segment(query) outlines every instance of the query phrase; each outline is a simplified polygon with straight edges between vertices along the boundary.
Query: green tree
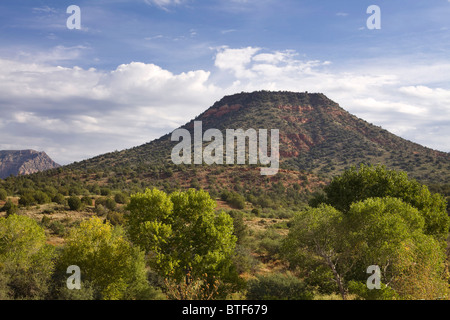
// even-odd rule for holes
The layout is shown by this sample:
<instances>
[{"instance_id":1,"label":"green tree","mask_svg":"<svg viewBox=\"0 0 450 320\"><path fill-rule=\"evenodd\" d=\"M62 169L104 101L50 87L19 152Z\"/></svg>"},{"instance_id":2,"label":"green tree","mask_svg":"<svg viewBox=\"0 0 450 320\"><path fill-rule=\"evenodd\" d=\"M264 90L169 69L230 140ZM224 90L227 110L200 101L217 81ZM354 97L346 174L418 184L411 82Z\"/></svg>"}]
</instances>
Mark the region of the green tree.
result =
<instances>
[{"instance_id":1,"label":"green tree","mask_svg":"<svg viewBox=\"0 0 450 320\"><path fill-rule=\"evenodd\" d=\"M75 196L71 196L68 200L68 203L70 210L76 211L80 210L82 206L82 202L80 198L79 197L74 195Z\"/></svg>"},{"instance_id":2,"label":"green tree","mask_svg":"<svg viewBox=\"0 0 450 320\"><path fill-rule=\"evenodd\" d=\"M249 281L248 286L247 299L252 300L311 300L313 296L312 292L307 289L305 283L296 277L290 274L284 275L275 273L273 274L263 275Z\"/></svg>"},{"instance_id":3,"label":"green tree","mask_svg":"<svg viewBox=\"0 0 450 320\"><path fill-rule=\"evenodd\" d=\"M121 228L114 228L107 222L103 222L100 218L94 217L81 223L79 227L72 229L62 250L58 263L58 270L63 276L68 266L75 265L79 267L81 271L82 287L85 280L94 289L96 297L103 299L130 299L153 298L158 297L158 293L149 286L146 276L144 253L127 241Z\"/></svg>"},{"instance_id":4,"label":"green tree","mask_svg":"<svg viewBox=\"0 0 450 320\"><path fill-rule=\"evenodd\" d=\"M53 247L46 244L46 238L44 230L33 220L25 216L20 216L13 214L5 218L0 218L0 275L0 287L4 290L0 295L5 299L42 299L47 296L49 289L49 282L54 269L53 259L55 256L55 251Z\"/></svg>"},{"instance_id":5,"label":"green tree","mask_svg":"<svg viewBox=\"0 0 450 320\"><path fill-rule=\"evenodd\" d=\"M111 190L109 188L105 187L104 187L100 189L100 194L103 196L107 196L111 195Z\"/></svg>"},{"instance_id":6,"label":"green tree","mask_svg":"<svg viewBox=\"0 0 450 320\"><path fill-rule=\"evenodd\" d=\"M325 195L321 194L317 195L310 203L316 206L320 203L326 203L345 213L349 210L352 203L375 197L393 197L398 198L418 209L425 220L425 225L424 230L426 234L435 235L442 243L446 240L449 228L449 218L446 211L447 204L445 198L439 194L431 194L427 187L412 179L409 179L406 173L387 169L383 166L371 166L361 165L358 170L354 167L346 171L341 175L334 178L330 184L324 188Z\"/></svg>"},{"instance_id":7,"label":"green tree","mask_svg":"<svg viewBox=\"0 0 450 320\"><path fill-rule=\"evenodd\" d=\"M87 206L92 206L93 203L93 199L91 197L87 196L83 196L81 199L82 204L86 205Z\"/></svg>"},{"instance_id":8,"label":"green tree","mask_svg":"<svg viewBox=\"0 0 450 320\"><path fill-rule=\"evenodd\" d=\"M358 253L352 279L366 282L367 276L364 272L369 265L376 265L380 267L382 276L382 282L390 287L404 299L434 299L447 295L447 270L445 262L445 250L441 249L437 240L433 237L424 233L425 219L417 209L399 199L387 197L385 198L371 198L355 203L351 206L347 216L349 229L354 231L349 234L349 241Z\"/></svg>"},{"instance_id":9,"label":"green tree","mask_svg":"<svg viewBox=\"0 0 450 320\"><path fill-rule=\"evenodd\" d=\"M119 204L126 204L127 200L127 196L126 194L121 192L122 193L116 193L114 197L115 202Z\"/></svg>"},{"instance_id":10,"label":"green tree","mask_svg":"<svg viewBox=\"0 0 450 320\"><path fill-rule=\"evenodd\" d=\"M284 243L284 252L292 266L300 266L309 272L319 270L319 266L326 266L330 271L342 297L346 298L349 288L366 298L393 298L397 296L406 299L425 299L447 296L447 270L445 260L445 252L433 236L425 234L425 219L417 208L396 198L386 197L384 198L370 198L359 202L353 203L345 215L331 206L322 204L317 208L310 208L295 216L288 235ZM362 289L368 277L365 270L372 265L377 265L381 268L383 290L374 294Z\"/></svg>"},{"instance_id":11,"label":"green tree","mask_svg":"<svg viewBox=\"0 0 450 320\"><path fill-rule=\"evenodd\" d=\"M54 202L61 205L66 205L66 201L65 197L61 193L57 193L52 199L52 202Z\"/></svg>"},{"instance_id":12,"label":"green tree","mask_svg":"<svg viewBox=\"0 0 450 320\"><path fill-rule=\"evenodd\" d=\"M1 211L5 211L7 216L17 213L17 205L15 205L9 198L4 205L0 210Z\"/></svg>"},{"instance_id":13,"label":"green tree","mask_svg":"<svg viewBox=\"0 0 450 320\"><path fill-rule=\"evenodd\" d=\"M317 208L308 208L295 215L291 223L291 227L288 235L283 244L283 249L284 254L293 266L301 266L303 270L314 270L324 266L330 270L333 278L328 280L335 282L342 297L345 299L347 294L346 284L344 279L346 274L351 270L351 259L353 249L349 244L345 233L344 216L341 212L330 206L326 205L322 205Z\"/></svg>"},{"instance_id":14,"label":"green tree","mask_svg":"<svg viewBox=\"0 0 450 320\"><path fill-rule=\"evenodd\" d=\"M193 278L201 278L205 272L209 276L215 276L219 278L225 278L229 270L237 238L233 234L233 220L229 215L223 212L216 215L214 210L215 206L215 201L211 199L208 193L202 190L191 189L185 192L175 192L170 195L156 189L148 189L143 193L132 195L128 206L129 214L127 218L128 230L131 240L145 250L149 255L149 260L151 267L164 277L169 277L180 282L189 272Z\"/></svg>"},{"instance_id":15,"label":"green tree","mask_svg":"<svg viewBox=\"0 0 450 320\"><path fill-rule=\"evenodd\" d=\"M2 189L0 189L0 200L3 201L7 200L7 194L6 190Z\"/></svg>"},{"instance_id":16,"label":"green tree","mask_svg":"<svg viewBox=\"0 0 450 320\"><path fill-rule=\"evenodd\" d=\"M49 196L47 194L40 190L37 190L33 195L34 198L38 204L43 204L51 202L51 200Z\"/></svg>"},{"instance_id":17,"label":"green tree","mask_svg":"<svg viewBox=\"0 0 450 320\"><path fill-rule=\"evenodd\" d=\"M36 200L34 198L33 194L29 192L25 193L19 198L19 205L24 206L29 206L34 205L36 204Z\"/></svg>"}]
</instances>

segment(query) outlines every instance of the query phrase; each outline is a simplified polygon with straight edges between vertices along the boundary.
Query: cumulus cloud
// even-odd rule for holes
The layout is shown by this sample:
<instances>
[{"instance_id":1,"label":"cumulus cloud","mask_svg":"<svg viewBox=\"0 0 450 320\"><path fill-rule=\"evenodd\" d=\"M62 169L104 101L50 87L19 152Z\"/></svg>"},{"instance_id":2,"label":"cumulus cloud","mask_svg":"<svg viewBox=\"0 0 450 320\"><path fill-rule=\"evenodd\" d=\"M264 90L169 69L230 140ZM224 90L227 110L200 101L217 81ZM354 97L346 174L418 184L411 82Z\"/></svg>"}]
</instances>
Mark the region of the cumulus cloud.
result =
<instances>
[{"instance_id":1,"label":"cumulus cloud","mask_svg":"<svg viewBox=\"0 0 450 320\"><path fill-rule=\"evenodd\" d=\"M200 70L174 74L155 65L135 62L118 66L115 70L109 72L92 69L86 70L78 67L66 68L41 64L33 64L0 59L0 111L2 118L0 125L1 140L0 149L10 149L12 144L14 149L29 148L56 150L52 156L61 163L76 161L101 153L134 146L150 141L172 130L203 111L205 107L211 104L211 97L215 96L216 87L208 82L209 72Z\"/></svg>"},{"instance_id":2,"label":"cumulus cloud","mask_svg":"<svg viewBox=\"0 0 450 320\"><path fill-rule=\"evenodd\" d=\"M435 83L449 83L450 72L443 75L440 71L448 69L448 64L437 62L428 66L417 64L414 68L370 63L353 69L346 66L341 67L332 62L306 58L293 51L269 51L262 48L249 47L239 48L220 47L216 48L212 70L188 70L177 74L151 63L133 62L117 66L114 70L85 69L77 67L62 67L40 62L33 63L23 59L10 60L0 59L0 149L21 149L32 148L45 151L58 162L65 164L84 159L103 153L140 145L166 134L198 115L224 95L243 91L266 90L280 90L322 92L341 105L345 109L368 121L381 126L403 137L440 150L450 151L450 145L446 138L450 135L450 89ZM428 72L436 72L434 77Z\"/></svg>"},{"instance_id":3,"label":"cumulus cloud","mask_svg":"<svg viewBox=\"0 0 450 320\"><path fill-rule=\"evenodd\" d=\"M171 6L183 4L187 0L143 0L148 4L155 5L165 10L167 10L167 8Z\"/></svg>"}]
</instances>

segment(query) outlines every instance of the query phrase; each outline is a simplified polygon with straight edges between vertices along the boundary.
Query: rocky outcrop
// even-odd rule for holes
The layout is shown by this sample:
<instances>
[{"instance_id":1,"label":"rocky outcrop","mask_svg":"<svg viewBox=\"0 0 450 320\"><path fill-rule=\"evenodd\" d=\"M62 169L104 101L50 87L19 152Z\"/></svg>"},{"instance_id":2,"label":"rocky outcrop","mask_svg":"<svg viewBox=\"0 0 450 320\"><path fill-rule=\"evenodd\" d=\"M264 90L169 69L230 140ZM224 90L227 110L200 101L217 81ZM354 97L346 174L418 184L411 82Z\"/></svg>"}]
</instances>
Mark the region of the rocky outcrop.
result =
<instances>
[{"instance_id":1,"label":"rocky outcrop","mask_svg":"<svg viewBox=\"0 0 450 320\"><path fill-rule=\"evenodd\" d=\"M55 162L44 152L40 152L33 150L20 150L18 151L12 150L10 151L0 151L0 178L2 179L6 178L11 175L24 175L38 172L50 169L59 167L60 165Z\"/></svg>"}]
</instances>

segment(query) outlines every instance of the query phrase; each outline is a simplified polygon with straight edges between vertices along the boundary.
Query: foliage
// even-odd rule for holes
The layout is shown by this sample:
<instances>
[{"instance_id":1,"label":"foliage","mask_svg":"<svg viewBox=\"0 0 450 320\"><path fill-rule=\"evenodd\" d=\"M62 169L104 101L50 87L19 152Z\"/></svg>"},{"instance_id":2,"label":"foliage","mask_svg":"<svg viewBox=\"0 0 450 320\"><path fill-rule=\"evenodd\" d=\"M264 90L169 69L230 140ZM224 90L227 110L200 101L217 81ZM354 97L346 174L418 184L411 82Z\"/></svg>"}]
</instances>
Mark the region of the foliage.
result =
<instances>
[{"instance_id":1,"label":"foliage","mask_svg":"<svg viewBox=\"0 0 450 320\"><path fill-rule=\"evenodd\" d=\"M104 222L96 216L90 219L82 222L80 226L71 230L61 253L58 263L58 271L63 274L69 265L77 265L81 269L82 281L88 281L95 289L96 295L102 299L138 299L142 296L146 296L146 292L152 292L152 288L150 288L146 279L146 274L144 256L143 252L131 245L125 238L123 231L119 228L113 228L108 222ZM155 296L157 292L153 292L150 297Z\"/></svg>"},{"instance_id":2,"label":"foliage","mask_svg":"<svg viewBox=\"0 0 450 320\"><path fill-rule=\"evenodd\" d=\"M61 205L66 205L66 201L65 197L61 193L57 193L52 199L52 202L54 202Z\"/></svg>"},{"instance_id":3,"label":"foliage","mask_svg":"<svg viewBox=\"0 0 450 320\"><path fill-rule=\"evenodd\" d=\"M171 278L178 282L182 280L188 272L192 271L192 277L197 278L206 273L210 277L215 276L220 279L226 278L229 271L232 256L237 238L233 234L233 222L231 217L223 212L216 215L214 211L215 203L206 191L191 189L185 192L175 192L169 195L156 189L148 189L143 193L132 195L128 206L129 214L127 218L128 231L131 240L145 250L149 255L150 266L162 276Z\"/></svg>"},{"instance_id":4,"label":"foliage","mask_svg":"<svg viewBox=\"0 0 450 320\"><path fill-rule=\"evenodd\" d=\"M239 194L235 192L231 192L224 190L221 194L221 198L222 200L227 202L233 207L237 209L244 209L245 205L245 198Z\"/></svg>"},{"instance_id":5,"label":"foliage","mask_svg":"<svg viewBox=\"0 0 450 320\"><path fill-rule=\"evenodd\" d=\"M364 300L395 300L399 299L399 296L395 290L383 283L380 284L380 289L368 289L366 282L360 282L352 280L353 281L349 281L348 288L349 292L355 295L357 300L363 299Z\"/></svg>"},{"instance_id":6,"label":"foliage","mask_svg":"<svg viewBox=\"0 0 450 320\"><path fill-rule=\"evenodd\" d=\"M382 283L390 288L386 292L394 291L403 299L428 299L446 296L448 291L445 255L438 242L433 236L425 234L425 219L416 208L396 198L371 198L352 204L346 215L330 206L321 204L318 208L306 209L294 218L289 234L284 244L285 255L293 265L303 266L307 271L320 264L329 268L343 298L347 297L349 281L361 282L367 279L366 268L371 265L378 265L382 272ZM362 294L355 284L353 290ZM364 298L377 296L363 294ZM379 298L387 297L380 292Z\"/></svg>"},{"instance_id":7,"label":"foliage","mask_svg":"<svg viewBox=\"0 0 450 320\"><path fill-rule=\"evenodd\" d=\"M0 207L0 212L6 212L7 217L8 216L17 213L17 209L18 209L16 205L9 199L5 203L1 209Z\"/></svg>"},{"instance_id":8,"label":"foliage","mask_svg":"<svg viewBox=\"0 0 450 320\"><path fill-rule=\"evenodd\" d=\"M97 208L100 206L112 211L116 209L116 202L112 199L108 197L102 197L95 200L95 207Z\"/></svg>"},{"instance_id":9,"label":"foliage","mask_svg":"<svg viewBox=\"0 0 450 320\"><path fill-rule=\"evenodd\" d=\"M283 251L286 258L294 265L298 265L303 266L307 270L314 266L317 267L322 265L328 268L332 272L333 278L337 285L341 295L345 300L346 292L344 277L350 271L349 266L352 249L345 236L345 229L343 226L344 215L339 211L332 207L327 205L322 205L317 208L307 208L295 216L292 221L288 236L284 241L283 246Z\"/></svg>"},{"instance_id":10,"label":"foliage","mask_svg":"<svg viewBox=\"0 0 450 320\"><path fill-rule=\"evenodd\" d=\"M122 225L125 223L125 219L123 213L119 212L111 211L109 211L106 216L106 219L114 226L118 225Z\"/></svg>"},{"instance_id":11,"label":"foliage","mask_svg":"<svg viewBox=\"0 0 450 320\"><path fill-rule=\"evenodd\" d=\"M77 196L72 196L68 198L68 203L70 210L77 211L81 209L82 207L82 203L81 199Z\"/></svg>"},{"instance_id":12,"label":"foliage","mask_svg":"<svg viewBox=\"0 0 450 320\"><path fill-rule=\"evenodd\" d=\"M443 197L439 194L431 194L426 186L421 184L415 180L408 179L407 173L387 169L383 166L376 167L361 165L359 171L354 167L346 171L341 175L334 178L330 184L324 188L327 197L319 196L320 198L312 202L320 202L329 204L343 212L348 212L352 203L375 197L393 197L398 198L418 209L425 219L425 234L434 235L443 242L446 239L449 227L449 219L446 210L447 203Z\"/></svg>"},{"instance_id":13,"label":"foliage","mask_svg":"<svg viewBox=\"0 0 450 320\"><path fill-rule=\"evenodd\" d=\"M87 196L83 196L81 199L81 201L82 205L91 206L92 206L93 201L91 197Z\"/></svg>"},{"instance_id":14,"label":"foliage","mask_svg":"<svg viewBox=\"0 0 450 320\"><path fill-rule=\"evenodd\" d=\"M248 286L247 299L252 300L310 300L313 298L313 294L307 290L305 283L301 280L294 276L289 274L285 275L275 273L262 276L257 276L257 278L249 281Z\"/></svg>"},{"instance_id":15,"label":"foliage","mask_svg":"<svg viewBox=\"0 0 450 320\"><path fill-rule=\"evenodd\" d=\"M51 200L49 196L45 193L42 191L38 190L34 192L33 197L38 204L43 204L51 202Z\"/></svg>"},{"instance_id":16,"label":"foliage","mask_svg":"<svg viewBox=\"0 0 450 320\"><path fill-rule=\"evenodd\" d=\"M210 300L217 296L219 289L220 281L214 277L212 280L208 278L207 274L202 275L201 277L193 278L190 272L186 276L185 280L178 282L171 277L165 279L164 282L167 295L167 298L173 300Z\"/></svg>"},{"instance_id":17,"label":"foliage","mask_svg":"<svg viewBox=\"0 0 450 320\"><path fill-rule=\"evenodd\" d=\"M352 235L352 241L358 248L361 257L358 264L368 266L372 264L377 265L382 269L383 283L388 284L403 298L426 299L435 298L445 294L446 280L445 252L440 248L439 244L435 238L424 233L425 225L425 220L417 209L398 199L389 197L370 199L351 205L348 216L350 223L349 228L356 230Z\"/></svg>"},{"instance_id":18,"label":"foliage","mask_svg":"<svg viewBox=\"0 0 450 320\"><path fill-rule=\"evenodd\" d=\"M19 205L24 206L30 206L36 204L36 200L34 198L33 194L29 192L24 194L19 198Z\"/></svg>"},{"instance_id":19,"label":"foliage","mask_svg":"<svg viewBox=\"0 0 450 320\"><path fill-rule=\"evenodd\" d=\"M5 218L0 218L0 274L2 274L0 287L4 290L0 296L6 299L44 299L48 293L48 286L54 267L53 259L55 255L54 248L46 243L46 238L44 230L32 219L24 216L20 216L13 214Z\"/></svg>"},{"instance_id":20,"label":"foliage","mask_svg":"<svg viewBox=\"0 0 450 320\"><path fill-rule=\"evenodd\" d=\"M273 229L269 229L259 235L260 241L258 245L258 249L256 251L267 255L271 260L275 260L279 258L280 251L281 249L283 236L281 235Z\"/></svg>"},{"instance_id":21,"label":"foliage","mask_svg":"<svg viewBox=\"0 0 450 320\"><path fill-rule=\"evenodd\" d=\"M7 191L5 189L1 189L0 187L0 200L3 201L7 200L7 195L8 197Z\"/></svg>"},{"instance_id":22,"label":"foliage","mask_svg":"<svg viewBox=\"0 0 450 320\"><path fill-rule=\"evenodd\" d=\"M127 197L127 195L122 192L118 193L116 193L114 197L115 202L121 204L126 204L128 200Z\"/></svg>"},{"instance_id":23,"label":"foliage","mask_svg":"<svg viewBox=\"0 0 450 320\"><path fill-rule=\"evenodd\" d=\"M248 228L245 223L244 220L244 215L241 211L231 210L227 213L231 216L233 220L233 233L236 237L236 244L238 245L246 243L248 236Z\"/></svg>"},{"instance_id":24,"label":"foliage","mask_svg":"<svg viewBox=\"0 0 450 320\"><path fill-rule=\"evenodd\" d=\"M58 294L57 299L62 300L84 300L82 301L91 300L95 300L96 296L96 291L94 286L88 281L83 281L81 284L81 288L74 290L67 287L66 281L62 281L59 290Z\"/></svg>"}]
</instances>

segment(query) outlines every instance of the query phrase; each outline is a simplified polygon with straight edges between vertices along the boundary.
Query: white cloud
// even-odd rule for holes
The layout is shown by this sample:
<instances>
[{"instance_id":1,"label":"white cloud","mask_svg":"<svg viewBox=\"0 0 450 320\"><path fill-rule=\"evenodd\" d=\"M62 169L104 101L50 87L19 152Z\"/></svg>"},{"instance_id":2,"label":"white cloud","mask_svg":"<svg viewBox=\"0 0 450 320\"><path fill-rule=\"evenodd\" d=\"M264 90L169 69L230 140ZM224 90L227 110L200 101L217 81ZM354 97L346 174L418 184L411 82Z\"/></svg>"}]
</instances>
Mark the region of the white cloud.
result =
<instances>
[{"instance_id":1,"label":"white cloud","mask_svg":"<svg viewBox=\"0 0 450 320\"><path fill-rule=\"evenodd\" d=\"M219 69L232 71L234 75L238 78L252 78L256 75L246 67L252 61L252 57L261 49L259 48L254 48L250 47L237 49L231 49L227 47L221 47L218 52L215 59L215 66L219 68Z\"/></svg>"},{"instance_id":2,"label":"white cloud","mask_svg":"<svg viewBox=\"0 0 450 320\"><path fill-rule=\"evenodd\" d=\"M155 5L165 10L167 10L168 7L176 5L180 5L187 1L185 0L144 0L146 4Z\"/></svg>"},{"instance_id":3,"label":"white cloud","mask_svg":"<svg viewBox=\"0 0 450 320\"><path fill-rule=\"evenodd\" d=\"M45 13L50 14L48 13L56 14L58 11L54 8L52 8L48 6L45 6L41 7L36 7L31 10L36 13Z\"/></svg>"},{"instance_id":4,"label":"white cloud","mask_svg":"<svg viewBox=\"0 0 450 320\"><path fill-rule=\"evenodd\" d=\"M211 104L212 97L219 98L221 94L216 94L217 88L208 82L209 72L199 70L174 74L155 65L135 62L118 66L115 70L109 72L92 69L86 70L78 67L66 68L41 64L34 64L0 59L0 111L2 118L0 149L8 149L12 143L15 149L38 147L42 149L66 150L52 155L58 163L67 163L94 156L97 154L130 147L150 141L174 129L202 112L204 108Z\"/></svg>"}]
</instances>

